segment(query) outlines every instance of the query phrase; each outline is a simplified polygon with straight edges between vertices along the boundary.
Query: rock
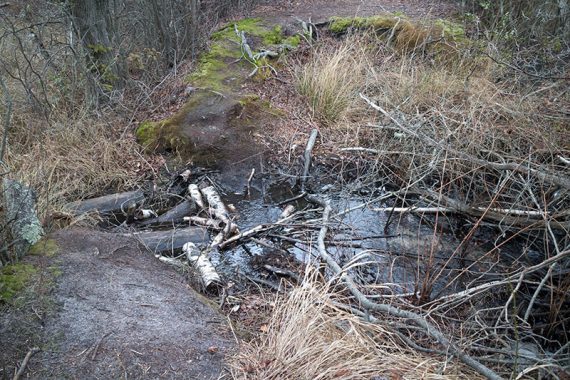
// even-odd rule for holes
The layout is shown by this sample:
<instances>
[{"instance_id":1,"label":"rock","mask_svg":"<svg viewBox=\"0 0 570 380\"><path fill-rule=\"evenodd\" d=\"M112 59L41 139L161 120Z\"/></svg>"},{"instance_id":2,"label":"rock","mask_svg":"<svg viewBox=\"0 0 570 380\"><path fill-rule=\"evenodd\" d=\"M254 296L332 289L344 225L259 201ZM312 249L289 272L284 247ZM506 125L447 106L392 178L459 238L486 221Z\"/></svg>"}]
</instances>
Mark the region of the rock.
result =
<instances>
[{"instance_id":1,"label":"rock","mask_svg":"<svg viewBox=\"0 0 570 380\"><path fill-rule=\"evenodd\" d=\"M2 195L4 203L4 219L1 224L8 227L7 231L9 236L5 241L11 245L7 252L0 252L0 261L4 263L17 260L23 257L28 251L31 246L39 241L43 235L43 229L36 212L36 202L35 195L32 189L16 181L4 178ZM0 247L2 249L8 247Z\"/></svg>"}]
</instances>

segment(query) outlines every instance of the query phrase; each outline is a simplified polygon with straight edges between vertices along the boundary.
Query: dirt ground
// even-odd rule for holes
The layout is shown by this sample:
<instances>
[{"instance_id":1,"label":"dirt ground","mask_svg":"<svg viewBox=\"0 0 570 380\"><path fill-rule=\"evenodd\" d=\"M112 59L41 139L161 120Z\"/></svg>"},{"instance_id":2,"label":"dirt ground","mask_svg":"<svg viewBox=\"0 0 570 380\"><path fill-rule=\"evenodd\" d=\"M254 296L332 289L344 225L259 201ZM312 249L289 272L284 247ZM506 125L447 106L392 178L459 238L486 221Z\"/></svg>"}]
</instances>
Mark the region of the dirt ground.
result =
<instances>
[{"instance_id":1,"label":"dirt ground","mask_svg":"<svg viewBox=\"0 0 570 380\"><path fill-rule=\"evenodd\" d=\"M33 379L90 378L96 379L125 378L149 379L166 378L219 379L223 370L223 357L235 346L235 340L224 316L203 297L189 287L187 279L165 264L159 262L133 239L105 233L79 229L58 231L50 237L57 242L60 251L49 265L58 267L57 284L53 290L54 310L39 327L43 329L44 341L49 348L37 354L32 360L26 375Z\"/></svg>"},{"instance_id":2,"label":"dirt ground","mask_svg":"<svg viewBox=\"0 0 570 380\"><path fill-rule=\"evenodd\" d=\"M217 379L225 376L224 357L237 346L226 317L219 312L216 306L192 289L187 278L157 260L132 239L86 229L69 229L60 231L51 236L59 247L59 253L53 257L32 258L46 268L55 268L49 294L36 295L53 301L48 308L36 308L34 301L0 316L0 370L0 378L11 377L15 363L23 359L28 349L39 344L43 350L31 359L24 377L35 379L108 379L113 378L148 379ZM270 22L288 24L294 22L297 18L319 22L332 16L369 15L378 13L400 11L412 17L438 17L452 12L454 8L448 2L429 0L412 0L318 1L264 1L253 12L253 16L264 18Z\"/></svg>"},{"instance_id":3,"label":"dirt ground","mask_svg":"<svg viewBox=\"0 0 570 380\"><path fill-rule=\"evenodd\" d=\"M414 18L426 17L437 18L452 14L457 8L456 4L446 0L339 0L335 1L319 0L277 1L265 0L253 11L253 15L275 23L292 24L298 19L305 21L310 20L315 23L325 21L333 16L367 16L390 12L402 12L408 16Z\"/></svg>"}]
</instances>

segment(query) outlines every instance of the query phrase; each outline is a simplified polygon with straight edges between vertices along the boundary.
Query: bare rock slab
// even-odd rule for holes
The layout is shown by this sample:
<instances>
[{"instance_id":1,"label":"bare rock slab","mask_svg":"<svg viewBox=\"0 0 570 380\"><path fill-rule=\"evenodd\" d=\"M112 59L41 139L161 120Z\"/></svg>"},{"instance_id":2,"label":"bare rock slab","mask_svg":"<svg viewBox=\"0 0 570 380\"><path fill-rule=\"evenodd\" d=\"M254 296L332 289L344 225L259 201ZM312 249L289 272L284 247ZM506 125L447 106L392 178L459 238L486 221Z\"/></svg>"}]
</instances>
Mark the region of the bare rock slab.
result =
<instances>
[{"instance_id":1,"label":"bare rock slab","mask_svg":"<svg viewBox=\"0 0 570 380\"><path fill-rule=\"evenodd\" d=\"M45 323L46 347L51 348L35 355L28 372L29 378L42 379L80 378L183 379L218 379L224 370L224 356L234 347L234 340L224 317L204 298L189 287L185 278L170 267L160 262L142 248L134 238L88 230L65 230L52 235L59 245L61 253L55 259L61 271L54 294L57 310Z\"/></svg>"}]
</instances>

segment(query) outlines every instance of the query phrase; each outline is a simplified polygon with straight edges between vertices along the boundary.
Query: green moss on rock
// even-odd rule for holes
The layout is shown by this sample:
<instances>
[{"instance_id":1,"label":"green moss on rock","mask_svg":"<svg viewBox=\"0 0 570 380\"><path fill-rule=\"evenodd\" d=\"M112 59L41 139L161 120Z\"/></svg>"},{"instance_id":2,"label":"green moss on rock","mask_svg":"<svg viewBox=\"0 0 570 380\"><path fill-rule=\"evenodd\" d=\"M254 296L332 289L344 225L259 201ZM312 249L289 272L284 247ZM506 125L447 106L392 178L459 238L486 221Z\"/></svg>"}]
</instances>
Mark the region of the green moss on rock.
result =
<instances>
[{"instance_id":1,"label":"green moss on rock","mask_svg":"<svg viewBox=\"0 0 570 380\"><path fill-rule=\"evenodd\" d=\"M37 269L33 265L22 263L17 263L3 267L0 271L0 302L8 302L15 296L24 289L31 279L37 273Z\"/></svg>"},{"instance_id":2,"label":"green moss on rock","mask_svg":"<svg viewBox=\"0 0 570 380\"><path fill-rule=\"evenodd\" d=\"M466 38L464 26L460 24L447 20L439 19L434 22L434 26L439 29L440 32L443 37L452 39L459 40Z\"/></svg>"},{"instance_id":3,"label":"green moss on rock","mask_svg":"<svg viewBox=\"0 0 570 380\"><path fill-rule=\"evenodd\" d=\"M439 19L432 22L413 22L403 15L388 14L369 17L335 17L331 18L329 26L330 31L336 34L343 34L351 30L373 30L381 39L388 40L397 49L404 52L421 48L446 58L444 60L453 59L457 57L458 48L462 48L470 45L470 41L465 35L465 31L462 25L443 19Z\"/></svg>"},{"instance_id":4,"label":"green moss on rock","mask_svg":"<svg viewBox=\"0 0 570 380\"><path fill-rule=\"evenodd\" d=\"M138 142L145 148L151 147L152 145L156 144L157 140L157 132L159 129L156 122L146 121L141 123L137 129L135 134Z\"/></svg>"},{"instance_id":5,"label":"green moss on rock","mask_svg":"<svg viewBox=\"0 0 570 380\"><path fill-rule=\"evenodd\" d=\"M350 29L365 30L363 29L386 30L394 27L406 17L404 16L389 14L385 15L379 15L368 17L335 17L331 18L329 28L330 31L337 34L341 34L345 33Z\"/></svg>"},{"instance_id":6,"label":"green moss on rock","mask_svg":"<svg viewBox=\"0 0 570 380\"><path fill-rule=\"evenodd\" d=\"M59 251L59 247L57 243L54 239L43 238L43 239L36 243L30 248L29 253L31 255L51 257L55 256Z\"/></svg>"}]
</instances>

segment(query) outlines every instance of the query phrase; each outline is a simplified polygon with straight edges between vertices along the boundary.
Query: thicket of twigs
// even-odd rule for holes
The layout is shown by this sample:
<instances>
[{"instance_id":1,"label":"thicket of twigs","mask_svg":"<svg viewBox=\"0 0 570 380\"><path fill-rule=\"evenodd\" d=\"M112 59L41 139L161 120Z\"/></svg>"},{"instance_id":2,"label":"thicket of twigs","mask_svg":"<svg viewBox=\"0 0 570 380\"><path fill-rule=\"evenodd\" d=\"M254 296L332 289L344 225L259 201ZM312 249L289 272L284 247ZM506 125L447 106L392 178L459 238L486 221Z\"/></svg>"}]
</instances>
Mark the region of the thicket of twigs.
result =
<instances>
[{"instance_id":1,"label":"thicket of twigs","mask_svg":"<svg viewBox=\"0 0 570 380\"><path fill-rule=\"evenodd\" d=\"M420 42L415 49L396 49L376 35L348 34L343 41L326 39L300 58L300 65L294 69L299 91L308 99L314 117L334 152L369 168L368 177L359 178L360 185L375 188L380 183L385 185L392 200L384 210L391 215L410 211L434 222L434 236L442 233L438 223L440 219L455 218L463 221L462 243L445 263L436 263L433 249L418 253L418 259L428 270L418 271L420 286L414 296L383 298L382 285L366 286L351 278L350 269L338 266L333 257L326 257L326 247L318 247L333 279L346 286L353 298L349 301L364 318L384 320L387 314L408 320L396 330L405 336L407 346L430 354L457 357L486 377L511 376L515 378L564 378L569 366L570 274L570 124L567 64L563 57L570 53L570 48L563 43L557 51L549 50L549 66L542 72L525 70L517 60L530 56L527 44L515 54L500 54L513 46L506 40L446 42L446 51L455 50L443 59ZM448 292L432 293L432 285L444 276L446 265L455 259L466 259L458 277L446 278ZM474 256L469 248L475 237L488 240L486 254ZM273 349L276 340L284 340L276 326L258 350ZM274 376L274 361L287 360L279 357L268 360L252 366ZM451 340L449 348L435 333L435 324ZM279 317L275 323L286 330L290 319ZM304 313L301 305L287 316ZM460 292L450 290L461 281ZM334 226L324 219L325 230ZM289 302L297 303L296 295L292 295ZM362 343L373 349L374 343ZM466 360L460 352L471 355Z\"/></svg>"}]
</instances>

